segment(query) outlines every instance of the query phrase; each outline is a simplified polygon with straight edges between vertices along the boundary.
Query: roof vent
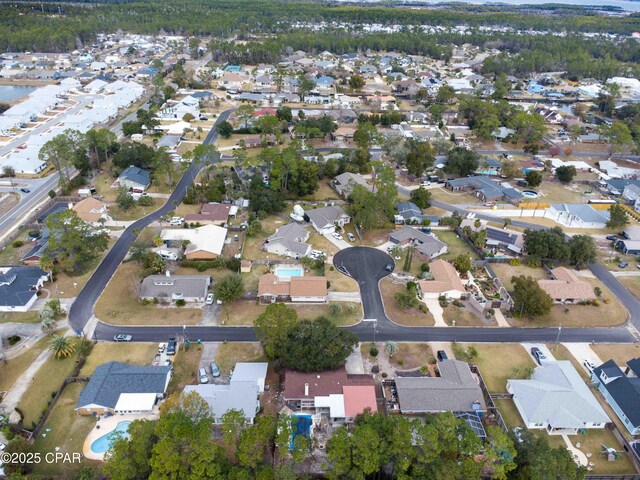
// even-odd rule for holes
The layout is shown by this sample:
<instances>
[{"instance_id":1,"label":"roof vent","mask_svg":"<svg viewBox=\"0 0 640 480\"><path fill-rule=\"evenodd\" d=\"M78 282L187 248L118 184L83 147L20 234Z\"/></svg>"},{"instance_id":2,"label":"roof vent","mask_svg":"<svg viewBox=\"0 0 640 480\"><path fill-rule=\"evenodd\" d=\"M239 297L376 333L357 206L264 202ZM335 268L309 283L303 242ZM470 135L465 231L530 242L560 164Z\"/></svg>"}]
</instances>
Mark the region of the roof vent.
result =
<instances>
[{"instance_id":1,"label":"roof vent","mask_svg":"<svg viewBox=\"0 0 640 480\"><path fill-rule=\"evenodd\" d=\"M309 394L309 384L307 383L305 383L305 396L308 396Z\"/></svg>"}]
</instances>

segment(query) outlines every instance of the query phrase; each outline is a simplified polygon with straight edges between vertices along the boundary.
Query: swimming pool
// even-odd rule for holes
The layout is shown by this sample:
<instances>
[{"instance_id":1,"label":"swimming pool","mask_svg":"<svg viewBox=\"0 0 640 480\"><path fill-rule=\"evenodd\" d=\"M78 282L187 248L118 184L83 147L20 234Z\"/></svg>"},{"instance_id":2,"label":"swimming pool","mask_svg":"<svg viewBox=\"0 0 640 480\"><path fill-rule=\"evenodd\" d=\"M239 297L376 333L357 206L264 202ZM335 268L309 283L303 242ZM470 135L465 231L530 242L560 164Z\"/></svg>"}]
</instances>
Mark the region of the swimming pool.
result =
<instances>
[{"instance_id":1,"label":"swimming pool","mask_svg":"<svg viewBox=\"0 0 640 480\"><path fill-rule=\"evenodd\" d=\"M292 434L290 444L290 448L292 451L295 447L294 444L295 438L299 435L306 436L310 436L313 423L311 415L303 414L292 415L292 422L294 421L294 417L296 417L295 429Z\"/></svg>"},{"instance_id":2,"label":"swimming pool","mask_svg":"<svg viewBox=\"0 0 640 480\"><path fill-rule=\"evenodd\" d=\"M537 198L539 195L539 193L532 190L523 190L522 193L522 195L528 198Z\"/></svg>"},{"instance_id":3,"label":"swimming pool","mask_svg":"<svg viewBox=\"0 0 640 480\"><path fill-rule=\"evenodd\" d=\"M115 428L115 429L104 435L95 440L91 445L91 451L100 454L105 453L111 448L112 444L118 436L118 432L121 432L125 438L129 438L128 428L132 421L124 421L118 423Z\"/></svg>"},{"instance_id":4,"label":"swimming pool","mask_svg":"<svg viewBox=\"0 0 640 480\"><path fill-rule=\"evenodd\" d=\"M292 267L286 266L288 267L276 267L275 271L275 275L281 278L285 278L298 277L303 276L303 271L302 267Z\"/></svg>"}]
</instances>

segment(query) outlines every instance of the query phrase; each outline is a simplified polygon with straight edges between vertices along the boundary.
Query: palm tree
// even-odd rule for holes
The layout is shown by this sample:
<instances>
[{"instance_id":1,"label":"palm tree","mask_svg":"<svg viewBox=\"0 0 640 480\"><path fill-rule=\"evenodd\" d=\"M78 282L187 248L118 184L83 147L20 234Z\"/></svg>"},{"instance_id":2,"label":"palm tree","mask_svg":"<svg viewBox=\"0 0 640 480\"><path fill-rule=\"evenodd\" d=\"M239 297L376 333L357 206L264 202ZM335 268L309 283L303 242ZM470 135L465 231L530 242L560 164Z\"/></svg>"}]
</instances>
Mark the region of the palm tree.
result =
<instances>
[{"instance_id":1,"label":"palm tree","mask_svg":"<svg viewBox=\"0 0 640 480\"><path fill-rule=\"evenodd\" d=\"M41 328L44 333L49 334L54 330L56 323L54 319L50 317L42 317L41 324Z\"/></svg>"},{"instance_id":2,"label":"palm tree","mask_svg":"<svg viewBox=\"0 0 640 480\"><path fill-rule=\"evenodd\" d=\"M76 348L75 343L72 343L68 337L62 336L54 336L49 345L49 350L53 352L54 356L59 359L66 358L70 356L75 352Z\"/></svg>"},{"instance_id":3,"label":"palm tree","mask_svg":"<svg viewBox=\"0 0 640 480\"><path fill-rule=\"evenodd\" d=\"M397 352L399 348L397 343L393 341L387 341L385 344L385 350L389 355L391 357Z\"/></svg>"}]
</instances>

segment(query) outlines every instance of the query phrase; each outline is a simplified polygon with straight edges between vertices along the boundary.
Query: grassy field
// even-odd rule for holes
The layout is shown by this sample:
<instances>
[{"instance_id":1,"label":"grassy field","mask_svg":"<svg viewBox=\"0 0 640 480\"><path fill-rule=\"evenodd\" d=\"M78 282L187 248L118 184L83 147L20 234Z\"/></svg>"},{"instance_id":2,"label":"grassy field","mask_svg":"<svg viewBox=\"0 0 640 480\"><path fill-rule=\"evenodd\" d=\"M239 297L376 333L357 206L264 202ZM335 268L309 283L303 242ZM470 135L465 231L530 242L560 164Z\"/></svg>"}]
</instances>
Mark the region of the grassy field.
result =
<instances>
[{"instance_id":1,"label":"grassy field","mask_svg":"<svg viewBox=\"0 0 640 480\"><path fill-rule=\"evenodd\" d=\"M340 292L359 292L359 288L358 284L354 279L343 274L336 270L336 269L326 265L325 270L325 275L331 286L331 291Z\"/></svg>"},{"instance_id":2,"label":"grassy field","mask_svg":"<svg viewBox=\"0 0 640 480\"><path fill-rule=\"evenodd\" d=\"M295 309L298 313L299 319L308 319L312 320L322 316L326 317L338 326L346 326L356 324L362 317L362 308L360 304L345 302L334 302L341 307L337 314L332 314L330 310L330 304L311 304L307 305L297 304L290 304L289 307ZM223 305L221 309L220 320L224 325L235 326L251 326L256 318L266 310L267 306L260 304L255 301L244 300L240 300L231 304Z\"/></svg>"},{"instance_id":3,"label":"grassy field","mask_svg":"<svg viewBox=\"0 0 640 480\"><path fill-rule=\"evenodd\" d=\"M453 321L455 320L455 326L481 326L496 325L497 323L493 318L489 320L481 318L478 315L467 309L462 307L458 307L450 303L448 306L443 309L443 318L448 325L453 325Z\"/></svg>"},{"instance_id":4,"label":"grassy field","mask_svg":"<svg viewBox=\"0 0 640 480\"><path fill-rule=\"evenodd\" d=\"M183 390L185 385L192 384L199 384L197 374L202 354L202 345L192 344L188 350L184 350L184 345L180 344L179 349L173 359L173 365L172 376L167 391L169 395Z\"/></svg>"},{"instance_id":5,"label":"grassy field","mask_svg":"<svg viewBox=\"0 0 640 480\"><path fill-rule=\"evenodd\" d=\"M86 383L75 383L68 385L52 410L43 431L46 437L40 435L35 441L34 446L35 450L43 455L50 452L54 452L59 448L60 453L73 453L82 452L84 442L86 437L94 426L96 421L93 416L85 416L77 414L74 409L80 394ZM35 472L48 476L53 475L59 475L65 478L73 478L72 472L76 471L81 467L77 464L66 464L61 462L51 464L43 463L36 465ZM99 464L83 458L82 465Z\"/></svg>"},{"instance_id":6,"label":"grassy field","mask_svg":"<svg viewBox=\"0 0 640 480\"><path fill-rule=\"evenodd\" d=\"M601 360L605 362L612 358L619 366L624 366L628 360L640 357L640 345L636 344L593 344L591 347L595 353L599 356Z\"/></svg>"},{"instance_id":7,"label":"grassy field","mask_svg":"<svg viewBox=\"0 0 640 480\"><path fill-rule=\"evenodd\" d=\"M524 427L524 423L517 409L513 400L507 399L494 399L494 403L500 412L502 416L504 421L509 428L520 427Z\"/></svg>"},{"instance_id":8,"label":"grassy field","mask_svg":"<svg viewBox=\"0 0 640 480\"><path fill-rule=\"evenodd\" d=\"M224 342L219 348L216 354L216 361L223 374L229 374L230 370L239 362L250 362L267 361L261 346L258 342L228 343Z\"/></svg>"},{"instance_id":9,"label":"grassy field","mask_svg":"<svg viewBox=\"0 0 640 480\"><path fill-rule=\"evenodd\" d=\"M470 345L474 346L478 353L477 357L473 358L469 363L477 365L489 391L493 393L506 392L506 384L508 379L513 378L525 378L527 368L535 366L534 362L521 345L517 344L458 344L465 349Z\"/></svg>"},{"instance_id":10,"label":"grassy field","mask_svg":"<svg viewBox=\"0 0 640 480\"><path fill-rule=\"evenodd\" d=\"M314 201L319 201L339 199L340 198L334 189L330 185L330 179L324 178L319 181L319 186L318 190L311 195L303 198L303 200Z\"/></svg>"},{"instance_id":11,"label":"grassy field","mask_svg":"<svg viewBox=\"0 0 640 480\"><path fill-rule=\"evenodd\" d=\"M434 188L429 190L432 195L432 199L440 201L450 204L480 204L484 203L479 199L469 192L452 192L444 188Z\"/></svg>"},{"instance_id":12,"label":"grassy field","mask_svg":"<svg viewBox=\"0 0 640 480\"><path fill-rule=\"evenodd\" d=\"M640 299L640 276L632 276L628 277L616 277L635 297Z\"/></svg>"},{"instance_id":13,"label":"grassy field","mask_svg":"<svg viewBox=\"0 0 640 480\"><path fill-rule=\"evenodd\" d=\"M511 281L512 277L521 275L533 277L536 280L547 278L548 276L546 272L543 268L532 268L525 265L512 266L507 263L496 263L490 265L507 290L512 290L513 286Z\"/></svg>"},{"instance_id":14,"label":"grassy field","mask_svg":"<svg viewBox=\"0 0 640 480\"><path fill-rule=\"evenodd\" d=\"M385 310L390 319L401 325L410 326L433 326L435 322L433 316L430 312L426 313L421 312L418 308L404 309L400 307L394 297L396 293L405 291L406 287L402 285L393 284L389 278L383 278L379 284Z\"/></svg>"},{"instance_id":15,"label":"grassy field","mask_svg":"<svg viewBox=\"0 0 640 480\"><path fill-rule=\"evenodd\" d=\"M202 309L183 307L162 307L151 304L145 305L139 302L137 290L142 270L141 266L134 262L127 262L120 265L104 291L95 306L95 314L100 320L117 325L195 325L202 319Z\"/></svg>"},{"instance_id":16,"label":"grassy field","mask_svg":"<svg viewBox=\"0 0 640 480\"><path fill-rule=\"evenodd\" d=\"M0 312L0 323L9 323L13 322L18 323L39 323L40 319L39 315L37 311L30 311L26 312Z\"/></svg>"},{"instance_id":17,"label":"grassy field","mask_svg":"<svg viewBox=\"0 0 640 480\"><path fill-rule=\"evenodd\" d=\"M420 367L426 365L435 363L435 357L429 345L425 343L407 343L403 342L398 344L398 350L389 360L392 365L399 369L411 369Z\"/></svg>"},{"instance_id":18,"label":"grassy field","mask_svg":"<svg viewBox=\"0 0 640 480\"><path fill-rule=\"evenodd\" d=\"M580 434L573 436L569 436L569 439L575 446L578 441L581 445L580 450L585 453L591 453L592 455L589 461L595 464L594 468L592 473L601 474L609 474L611 475L629 473L636 473L635 469L631 460L628 455L623 453L620 457L613 462L608 461L606 455L600 453L602 450L602 445L606 445L617 450L623 450L620 444L617 440L612 431L604 430L591 429L586 431L586 435Z\"/></svg>"},{"instance_id":19,"label":"grassy field","mask_svg":"<svg viewBox=\"0 0 640 480\"><path fill-rule=\"evenodd\" d=\"M22 398L18 406L24 415L23 424L26 428L31 428L33 422L37 422L40 418L49 401L64 381L72 372L75 366L77 358L76 354L64 359L49 358L40 368L33 379Z\"/></svg>"},{"instance_id":20,"label":"grassy field","mask_svg":"<svg viewBox=\"0 0 640 480\"><path fill-rule=\"evenodd\" d=\"M150 365L157 351L158 343L136 343L135 347L127 343L102 342L95 345L80 372L81 376L90 376L99 365L112 361L117 361L135 365Z\"/></svg>"},{"instance_id":21,"label":"grassy field","mask_svg":"<svg viewBox=\"0 0 640 480\"><path fill-rule=\"evenodd\" d=\"M469 254L472 259L476 259L477 257L463 240L453 231L446 230L444 231L434 231L437 238L448 245L448 252L438 258L446 260L452 260L460 254L465 253Z\"/></svg>"}]
</instances>

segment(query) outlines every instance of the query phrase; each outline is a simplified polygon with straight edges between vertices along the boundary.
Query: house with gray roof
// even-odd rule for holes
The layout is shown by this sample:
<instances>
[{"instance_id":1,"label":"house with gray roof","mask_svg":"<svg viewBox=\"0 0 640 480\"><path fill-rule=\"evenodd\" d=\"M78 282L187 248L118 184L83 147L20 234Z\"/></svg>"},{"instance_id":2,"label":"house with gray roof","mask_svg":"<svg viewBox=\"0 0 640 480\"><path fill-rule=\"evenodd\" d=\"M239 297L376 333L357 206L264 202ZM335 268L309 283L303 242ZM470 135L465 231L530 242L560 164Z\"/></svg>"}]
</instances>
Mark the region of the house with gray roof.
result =
<instances>
[{"instance_id":1,"label":"house with gray roof","mask_svg":"<svg viewBox=\"0 0 640 480\"><path fill-rule=\"evenodd\" d=\"M403 247L414 245L415 251L424 256L433 259L448 252L448 245L437 239L434 235L425 233L419 229L408 226L404 226L398 230L393 231L389 236L389 241L394 244Z\"/></svg>"},{"instance_id":2,"label":"house with gray roof","mask_svg":"<svg viewBox=\"0 0 640 480\"><path fill-rule=\"evenodd\" d=\"M139 190L143 191L147 189L151 182L149 172L136 166L129 166L121 173L118 179L120 186L124 186L129 189Z\"/></svg>"},{"instance_id":3,"label":"house with gray roof","mask_svg":"<svg viewBox=\"0 0 640 480\"><path fill-rule=\"evenodd\" d=\"M523 197L522 193L512 187L507 183L501 184L484 176L472 176L447 181L445 186L452 191L468 191L472 193L483 201L492 201L501 200L513 203L517 203Z\"/></svg>"},{"instance_id":4,"label":"house with gray roof","mask_svg":"<svg viewBox=\"0 0 640 480\"><path fill-rule=\"evenodd\" d=\"M548 211L548 216L558 223L573 228L593 228L598 229L605 228L610 216L609 210L597 210L587 204L552 204Z\"/></svg>"},{"instance_id":5,"label":"house with gray roof","mask_svg":"<svg viewBox=\"0 0 640 480\"><path fill-rule=\"evenodd\" d=\"M348 199L356 185L361 185L370 190L372 188L366 181L362 175L346 172L335 177L332 185L336 192L345 199Z\"/></svg>"},{"instance_id":6,"label":"house with gray roof","mask_svg":"<svg viewBox=\"0 0 640 480\"><path fill-rule=\"evenodd\" d=\"M640 435L640 357L628 361L624 370L612 360L608 361L594 369L591 374L591 379L631 435Z\"/></svg>"},{"instance_id":7,"label":"house with gray roof","mask_svg":"<svg viewBox=\"0 0 640 480\"><path fill-rule=\"evenodd\" d=\"M0 312L26 312L33 304L37 298L37 293L42 287L48 276L46 272L40 268L28 266L11 266L7 267L0 267Z\"/></svg>"},{"instance_id":8,"label":"house with gray roof","mask_svg":"<svg viewBox=\"0 0 640 480\"><path fill-rule=\"evenodd\" d=\"M309 232L303 227L295 223L291 223L279 228L274 234L267 238L261 248L267 252L298 259L309 255L311 251L311 245L306 243L309 237Z\"/></svg>"},{"instance_id":9,"label":"house with gray roof","mask_svg":"<svg viewBox=\"0 0 640 480\"><path fill-rule=\"evenodd\" d=\"M161 302L174 302L178 300L183 300L189 303L200 302L204 302L208 293L208 289L211 281L209 275L172 275L167 271L166 275L149 275L143 279L140 292L140 298L143 300L157 300Z\"/></svg>"},{"instance_id":10,"label":"house with gray roof","mask_svg":"<svg viewBox=\"0 0 640 480\"><path fill-rule=\"evenodd\" d=\"M400 411L404 414L423 414L445 412L486 412L487 408L481 388L467 363L453 359L436 363L440 376L426 377L396 377L395 381Z\"/></svg>"},{"instance_id":11,"label":"house with gray roof","mask_svg":"<svg viewBox=\"0 0 640 480\"><path fill-rule=\"evenodd\" d=\"M157 404L163 399L171 377L171 367L165 366L135 366L120 362L113 361L98 366L93 373L89 382L80 395L75 410L84 415L100 415L120 413L127 413L152 412Z\"/></svg>"},{"instance_id":12,"label":"house with gray roof","mask_svg":"<svg viewBox=\"0 0 640 480\"><path fill-rule=\"evenodd\" d=\"M427 215L422 213L422 211L415 203L406 201L408 202L399 202L397 206L398 214L394 216L395 222L397 224L423 224L424 220L428 220L430 226L437 226L439 223L439 218L435 215Z\"/></svg>"},{"instance_id":13,"label":"house with gray roof","mask_svg":"<svg viewBox=\"0 0 640 480\"><path fill-rule=\"evenodd\" d=\"M545 429L549 435L576 435L580 429L601 429L611 421L570 361L553 361L544 363L536 368L530 379L509 379L507 383L507 391L513 395L513 400L522 418L525 425L528 429Z\"/></svg>"},{"instance_id":14,"label":"house with gray roof","mask_svg":"<svg viewBox=\"0 0 640 480\"><path fill-rule=\"evenodd\" d=\"M304 218L322 235L331 233L335 231L336 226L342 227L350 222L351 217L345 213L343 209L339 206L334 205L306 211Z\"/></svg>"},{"instance_id":15,"label":"house with gray roof","mask_svg":"<svg viewBox=\"0 0 640 480\"><path fill-rule=\"evenodd\" d=\"M256 414L260 409L259 394L264 391L264 387L268 364L261 362L256 363L238 363L235 367L229 384L210 384L188 385L184 388L184 393L196 392L206 401L210 408L216 425L222 423L222 418L224 414L233 409L241 411L244 415L247 424L253 424Z\"/></svg>"}]
</instances>

